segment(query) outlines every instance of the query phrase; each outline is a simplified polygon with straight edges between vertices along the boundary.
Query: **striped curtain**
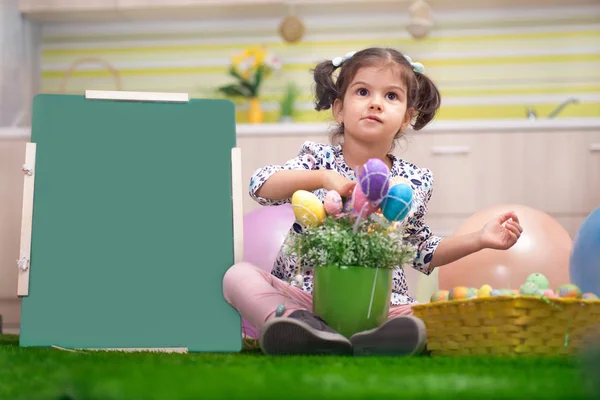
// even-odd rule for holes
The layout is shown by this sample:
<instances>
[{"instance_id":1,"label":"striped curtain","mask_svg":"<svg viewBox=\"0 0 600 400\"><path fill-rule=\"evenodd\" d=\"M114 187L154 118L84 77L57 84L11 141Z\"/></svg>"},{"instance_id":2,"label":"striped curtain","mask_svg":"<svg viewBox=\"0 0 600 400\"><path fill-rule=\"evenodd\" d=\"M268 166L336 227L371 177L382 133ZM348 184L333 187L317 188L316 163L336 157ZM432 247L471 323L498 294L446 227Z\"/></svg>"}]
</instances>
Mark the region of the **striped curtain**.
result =
<instances>
[{"instance_id":1,"label":"striped curtain","mask_svg":"<svg viewBox=\"0 0 600 400\"><path fill-rule=\"evenodd\" d=\"M369 13L305 17L307 34L299 44L285 44L277 33L278 20L225 20L206 22L134 22L84 25L50 24L43 27L41 74L43 92L81 93L84 89L114 89L120 84L124 90L187 92L194 97L219 97L215 88L231 81L227 74L231 57L249 46L266 45L281 59L284 67L264 83L261 99L267 122L279 119L279 102L288 83L293 80L302 91L297 106L297 121L316 122L331 119L330 113L313 111L311 69L317 62L368 46L393 46L425 65L427 74L437 83L442 93L443 105L438 118L449 120L474 119L526 118L527 108L534 109L539 118L545 118L560 103L572 97L579 101L565 108L558 117L600 117L600 7L573 7L538 10L521 10L503 9L483 11L446 13L436 16L436 25L428 39L413 40L399 22L403 16L378 13L376 9ZM238 102L238 122L245 122L245 103Z\"/></svg>"}]
</instances>

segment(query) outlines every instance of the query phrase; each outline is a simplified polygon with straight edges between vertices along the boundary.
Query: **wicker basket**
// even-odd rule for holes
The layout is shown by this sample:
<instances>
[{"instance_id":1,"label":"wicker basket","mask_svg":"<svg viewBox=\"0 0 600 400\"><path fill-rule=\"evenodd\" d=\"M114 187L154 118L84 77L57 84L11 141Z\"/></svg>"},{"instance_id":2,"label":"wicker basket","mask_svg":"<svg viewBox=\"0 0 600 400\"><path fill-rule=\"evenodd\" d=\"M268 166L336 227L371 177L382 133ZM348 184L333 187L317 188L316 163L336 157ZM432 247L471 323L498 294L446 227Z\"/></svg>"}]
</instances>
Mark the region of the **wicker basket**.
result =
<instances>
[{"instance_id":1,"label":"wicker basket","mask_svg":"<svg viewBox=\"0 0 600 400\"><path fill-rule=\"evenodd\" d=\"M533 296L497 296L493 297L426 303L413 306L415 315L423 320L427 328L428 342L427 347L433 355L538 355L544 356L571 355L581 350L589 338L600 331L600 300L583 300L563 298L544 298Z\"/></svg>"}]
</instances>

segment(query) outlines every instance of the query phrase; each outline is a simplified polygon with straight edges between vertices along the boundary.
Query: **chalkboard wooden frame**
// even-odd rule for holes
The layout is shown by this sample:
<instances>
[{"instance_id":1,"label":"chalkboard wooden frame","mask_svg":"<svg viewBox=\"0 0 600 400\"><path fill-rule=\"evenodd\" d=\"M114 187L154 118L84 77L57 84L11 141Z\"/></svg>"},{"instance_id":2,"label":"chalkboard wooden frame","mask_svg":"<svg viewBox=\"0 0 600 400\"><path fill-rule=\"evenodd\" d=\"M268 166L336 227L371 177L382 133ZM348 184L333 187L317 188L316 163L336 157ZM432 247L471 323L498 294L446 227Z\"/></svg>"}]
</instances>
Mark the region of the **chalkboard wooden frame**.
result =
<instances>
[{"instance_id":1,"label":"chalkboard wooden frame","mask_svg":"<svg viewBox=\"0 0 600 400\"><path fill-rule=\"evenodd\" d=\"M234 352L242 349L241 317L222 297L222 276L230 265L243 259L243 230L241 149L235 145L235 108L229 100L191 99L185 93L160 93L89 90L84 96L68 95L38 95L34 100L31 143L26 144L26 158L23 166L24 182L18 284L18 294L22 299L21 347L35 346L100 350L194 352ZM175 187L184 195L195 196L199 207L216 208L225 225L218 227L218 218L207 213L212 222L212 232L199 233L180 211L164 207L164 213L172 212L178 220L171 227L181 227L200 235L195 242L186 236L187 243L196 243L204 249L216 245L212 260L219 260L218 265L202 265L202 255L195 255L188 244L186 262L197 266L186 266L164 276L169 283L178 282L188 290L182 293L169 287L166 307L141 289L144 284L159 285L162 272L159 266L153 278L144 281L145 265L135 265L139 270L139 284L129 275L128 287L125 291L118 279L100 279L106 286L106 298L91 298L101 292L92 290L95 283L55 279L53 274L65 276L61 262L46 262L43 257L53 258L47 241L55 241L65 257L64 264L71 264L70 274L75 270L61 241L61 231L47 228L55 213L66 216L64 206L48 207L47 203L61 199L61 193L52 192L54 188L64 189L64 196L76 194L56 176L67 171L59 158L71 157L84 163L91 159L97 162L101 158L73 156L73 153L84 153L95 145L107 147L98 131L93 135L53 132L64 128L65 132L76 130L94 130L94 123L112 127L120 135L108 130L102 131L113 138L125 138L113 152L107 156L107 164L126 161L129 151L134 153L145 144L126 141L127 133L141 137L139 132L147 130L149 141L158 155L156 125L171 123L173 140L188 140L179 147L165 144L167 154L159 162L161 167L173 172L173 162L181 162L188 177L163 175L155 181L165 184L172 179L184 183ZM124 331L121 338L118 326L109 325L118 322L130 330L137 330L136 325L125 318L111 320L111 314L99 304L112 296L121 296L121 306L131 308L124 293L131 296L143 316L139 321L147 326L132 334ZM153 303L170 316L171 329L151 329L152 310L145 310L145 299L135 299L136 291L147 297L148 307ZM218 205L200 196L201 179L193 179L205 174L222 174L221 170L230 172L210 181L219 186L219 195L211 193ZM72 309L72 319L62 314L55 323L51 303ZM123 222L113 233L118 236L121 229L143 234L145 228ZM106 324L101 324L81 309L87 304L100 317L107 319ZM71 185L81 185L89 191L91 186L83 183L85 175L73 176ZM189 218L201 223L200 210L189 210ZM199 149L199 160L189 160L195 155L187 146L208 147ZM118 119L128 114L139 126L131 130L132 123ZM142 155L141 162L155 171L160 169ZM69 291L79 295L72 299L55 299ZM139 185L141 194L154 181L147 180ZM101 213L102 199L88 211ZM76 142L72 148L61 153L60 145ZM105 178L120 179L113 171L107 171ZM119 303L107 305L118 315ZM86 330L83 324L90 324L101 331ZM181 197L173 196L171 206L179 204ZM73 286L89 286L90 290L73 290ZM108 274L119 271L105 263ZM188 283L191 278L197 280L198 290ZM88 168L94 174L93 166L79 165L72 168ZM80 234L93 235L95 226ZM88 267L84 261L76 265L80 270ZM160 219L170 221L168 217L160 216L160 206L156 212ZM90 274L98 278L102 272L96 269ZM174 251L173 241L163 250ZM179 158L173 149L181 149L183 158ZM216 258L219 246L226 250ZM45 277L46 281L36 280L36 274ZM81 228L75 216L72 225ZM89 119L74 122L80 115ZM201 268L206 268L206 275L198 274ZM61 200L66 203L72 200L66 197ZM160 328L160 315L155 321ZM137 171L145 166L137 164ZM190 208L190 200L183 205ZM156 254L165 255L154 249Z\"/></svg>"}]
</instances>

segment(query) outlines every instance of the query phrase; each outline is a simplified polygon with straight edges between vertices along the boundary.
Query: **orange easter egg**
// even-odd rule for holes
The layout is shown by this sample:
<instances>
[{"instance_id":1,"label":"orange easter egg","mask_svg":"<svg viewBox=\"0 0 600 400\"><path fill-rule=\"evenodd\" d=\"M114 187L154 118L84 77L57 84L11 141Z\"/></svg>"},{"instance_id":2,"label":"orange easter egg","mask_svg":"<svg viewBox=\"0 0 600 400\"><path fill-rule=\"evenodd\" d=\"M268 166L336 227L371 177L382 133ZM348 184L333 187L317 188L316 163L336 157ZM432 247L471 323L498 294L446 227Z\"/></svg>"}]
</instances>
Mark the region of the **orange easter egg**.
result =
<instances>
[{"instance_id":1,"label":"orange easter egg","mask_svg":"<svg viewBox=\"0 0 600 400\"><path fill-rule=\"evenodd\" d=\"M439 290L432 294L431 299L430 297L430 302L435 302L444 301L448 300L449 292L450 291L444 290Z\"/></svg>"},{"instance_id":2,"label":"orange easter egg","mask_svg":"<svg viewBox=\"0 0 600 400\"><path fill-rule=\"evenodd\" d=\"M453 288L449 291L448 298L450 300L457 300L466 299L469 291L467 287L463 286L458 286Z\"/></svg>"}]
</instances>

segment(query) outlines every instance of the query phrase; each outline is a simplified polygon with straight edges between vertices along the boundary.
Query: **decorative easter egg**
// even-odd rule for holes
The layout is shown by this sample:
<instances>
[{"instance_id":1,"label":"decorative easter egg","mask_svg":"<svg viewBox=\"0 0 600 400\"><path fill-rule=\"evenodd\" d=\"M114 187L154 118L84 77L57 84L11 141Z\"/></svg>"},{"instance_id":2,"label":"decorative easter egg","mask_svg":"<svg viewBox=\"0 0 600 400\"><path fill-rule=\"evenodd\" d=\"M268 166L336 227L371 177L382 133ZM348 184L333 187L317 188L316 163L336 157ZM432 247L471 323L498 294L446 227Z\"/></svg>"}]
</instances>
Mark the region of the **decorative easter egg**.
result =
<instances>
[{"instance_id":1,"label":"decorative easter egg","mask_svg":"<svg viewBox=\"0 0 600 400\"><path fill-rule=\"evenodd\" d=\"M576 285L571 283L567 284L564 284L559 286L555 291L558 297L565 298L574 298L578 299L582 297L582 293L580 288Z\"/></svg>"},{"instance_id":2,"label":"decorative easter egg","mask_svg":"<svg viewBox=\"0 0 600 400\"><path fill-rule=\"evenodd\" d=\"M449 292L448 290L439 290L435 292L434 292L431 297L430 300L432 302L448 301Z\"/></svg>"},{"instance_id":3,"label":"decorative easter egg","mask_svg":"<svg viewBox=\"0 0 600 400\"><path fill-rule=\"evenodd\" d=\"M491 295L492 296L514 296L517 294L512 289L508 289L504 288L502 289L496 289L492 290Z\"/></svg>"},{"instance_id":4,"label":"decorative easter egg","mask_svg":"<svg viewBox=\"0 0 600 400\"><path fill-rule=\"evenodd\" d=\"M466 299L468 295L469 288L464 286L458 286L453 288L449 291L448 298L450 300L459 300Z\"/></svg>"},{"instance_id":5,"label":"decorative easter egg","mask_svg":"<svg viewBox=\"0 0 600 400\"><path fill-rule=\"evenodd\" d=\"M323 204L314 193L303 190L298 190L293 195L291 201L294 214L298 223L305 226L317 226L322 223L326 216L325 209Z\"/></svg>"},{"instance_id":6,"label":"decorative easter egg","mask_svg":"<svg viewBox=\"0 0 600 400\"><path fill-rule=\"evenodd\" d=\"M398 184L389 188L388 194L384 198L380 205L380 207L385 218L389 221L399 221L404 219L409 212L412 206L412 202L413 192L411 186L404 184Z\"/></svg>"},{"instance_id":7,"label":"decorative easter egg","mask_svg":"<svg viewBox=\"0 0 600 400\"><path fill-rule=\"evenodd\" d=\"M324 199L324 206L325 210L328 214L332 216L336 216L342 212L343 204L342 197L338 192L334 190L329 190Z\"/></svg>"},{"instance_id":8,"label":"decorative easter egg","mask_svg":"<svg viewBox=\"0 0 600 400\"><path fill-rule=\"evenodd\" d=\"M599 298L598 296L593 293L588 292L583 294L581 298L587 300L598 300Z\"/></svg>"},{"instance_id":9,"label":"decorative easter egg","mask_svg":"<svg viewBox=\"0 0 600 400\"><path fill-rule=\"evenodd\" d=\"M358 180L361 187L362 191L369 200L374 203L379 203L389 190L389 169L383 161L379 159L374 158L367 161L359 173Z\"/></svg>"},{"instance_id":10,"label":"decorative easter egg","mask_svg":"<svg viewBox=\"0 0 600 400\"><path fill-rule=\"evenodd\" d=\"M286 305L281 304L277 306L276 311L276 315L277 317L281 317L284 313L286 309L285 306Z\"/></svg>"},{"instance_id":11,"label":"decorative easter egg","mask_svg":"<svg viewBox=\"0 0 600 400\"><path fill-rule=\"evenodd\" d=\"M352 207L355 213L361 217L361 218L365 218L374 212L378 210L378 205L371 203L362 191L362 189L359 185L355 185L352 197Z\"/></svg>"},{"instance_id":12,"label":"decorative easter egg","mask_svg":"<svg viewBox=\"0 0 600 400\"><path fill-rule=\"evenodd\" d=\"M553 298L557 297L553 289L548 289L544 290L543 293L542 293L544 297Z\"/></svg>"},{"instance_id":13,"label":"decorative easter egg","mask_svg":"<svg viewBox=\"0 0 600 400\"><path fill-rule=\"evenodd\" d=\"M490 285L484 284L478 291L478 297L482 298L485 297L490 297L493 289L492 288Z\"/></svg>"},{"instance_id":14,"label":"decorative easter egg","mask_svg":"<svg viewBox=\"0 0 600 400\"><path fill-rule=\"evenodd\" d=\"M539 289L544 290L549 288L550 287L548 279L542 274L540 273L534 273L530 275L529 275L526 280L525 282L533 282Z\"/></svg>"},{"instance_id":15,"label":"decorative easter egg","mask_svg":"<svg viewBox=\"0 0 600 400\"><path fill-rule=\"evenodd\" d=\"M542 295L542 290L532 281L528 281L521 285L521 286L519 291L521 295L532 296Z\"/></svg>"},{"instance_id":16,"label":"decorative easter egg","mask_svg":"<svg viewBox=\"0 0 600 400\"><path fill-rule=\"evenodd\" d=\"M406 178L399 176L394 177L390 178L389 185L391 187L397 184L406 184L410 186L410 181Z\"/></svg>"}]
</instances>

